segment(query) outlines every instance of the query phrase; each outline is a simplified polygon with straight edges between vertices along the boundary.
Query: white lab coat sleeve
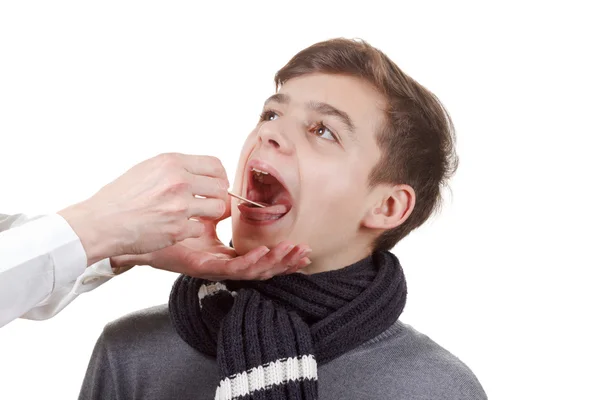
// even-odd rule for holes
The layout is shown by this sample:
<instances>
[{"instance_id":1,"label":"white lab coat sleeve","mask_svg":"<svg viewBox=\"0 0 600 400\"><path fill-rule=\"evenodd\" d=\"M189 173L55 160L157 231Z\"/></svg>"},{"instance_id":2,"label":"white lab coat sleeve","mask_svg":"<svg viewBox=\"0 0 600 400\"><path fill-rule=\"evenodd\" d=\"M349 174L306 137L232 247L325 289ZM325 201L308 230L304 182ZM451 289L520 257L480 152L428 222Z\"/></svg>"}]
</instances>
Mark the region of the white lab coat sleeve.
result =
<instances>
[{"instance_id":1,"label":"white lab coat sleeve","mask_svg":"<svg viewBox=\"0 0 600 400\"><path fill-rule=\"evenodd\" d=\"M80 240L67 222L57 214L28 218L24 214L10 216L0 215L0 327L19 317L38 320L50 318L60 311L80 294L92 290L117 274L111 269L109 259L103 260L87 268L87 258Z\"/></svg>"}]
</instances>

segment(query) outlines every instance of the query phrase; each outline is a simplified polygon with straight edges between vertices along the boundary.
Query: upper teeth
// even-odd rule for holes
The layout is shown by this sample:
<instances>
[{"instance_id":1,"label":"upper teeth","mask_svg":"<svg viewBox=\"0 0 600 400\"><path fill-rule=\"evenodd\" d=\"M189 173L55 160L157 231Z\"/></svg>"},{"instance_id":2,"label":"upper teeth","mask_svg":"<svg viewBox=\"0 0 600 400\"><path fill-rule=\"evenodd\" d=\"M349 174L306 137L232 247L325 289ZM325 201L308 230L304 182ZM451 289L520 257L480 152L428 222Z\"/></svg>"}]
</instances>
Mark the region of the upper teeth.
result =
<instances>
[{"instance_id":1,"label":"upper teeth","mask_svg":"<svg viewBox=\"0 0 600 400\"><path fill-rule=\"evenodd\" d=\"M268 173L255 168L252 168L252 171L257 175L262 174L266 175L270 175Z\"/></svg>"}]
</instances>

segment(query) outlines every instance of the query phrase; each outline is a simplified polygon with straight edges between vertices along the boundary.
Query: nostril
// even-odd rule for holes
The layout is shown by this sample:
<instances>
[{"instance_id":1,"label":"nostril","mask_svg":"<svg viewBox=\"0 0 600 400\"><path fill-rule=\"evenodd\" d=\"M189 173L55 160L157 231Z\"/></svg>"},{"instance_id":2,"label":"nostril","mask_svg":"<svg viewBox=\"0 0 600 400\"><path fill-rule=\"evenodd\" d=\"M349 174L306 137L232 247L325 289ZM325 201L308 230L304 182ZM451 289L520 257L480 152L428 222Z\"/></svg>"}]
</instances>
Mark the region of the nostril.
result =
<instances>
[{"instance_id":1,"label":"nostril","mask_svg":"<svg viewBox=\"0 0 600 400\"><path fill-rule=\"evenodd\" d=\"M274 147L279 148L280 146L278 142L273 139L269 139L268 143L274 146Z\"/></svg>"}]
</instances>

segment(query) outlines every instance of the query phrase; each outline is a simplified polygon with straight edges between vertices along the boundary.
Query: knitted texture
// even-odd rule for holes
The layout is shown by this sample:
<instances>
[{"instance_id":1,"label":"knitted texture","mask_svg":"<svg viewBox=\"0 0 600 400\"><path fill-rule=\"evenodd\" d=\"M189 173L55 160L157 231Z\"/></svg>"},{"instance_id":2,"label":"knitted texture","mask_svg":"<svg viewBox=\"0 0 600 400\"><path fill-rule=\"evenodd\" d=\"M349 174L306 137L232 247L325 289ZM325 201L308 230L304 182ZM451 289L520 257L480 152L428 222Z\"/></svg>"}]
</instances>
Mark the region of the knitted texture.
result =
<instances>
[{"instance_id":1,"label":"knitted texture","mask_svg":"<svg viewBox=\"0 0 600 400\"><path fill-rule=\"evenodd\" d=\"M217 358L221 379L214 398L221 400L240 399L318 399L317 368L385 331L399 318L406 301L406 284L403 272L397 259L391 252L374 252L368 257L343 269L308 275L298 273L275 277L265 281L232 281L214 282L182 275L176 280L171 293L169 308L172 323L183 340L198 351Z\"/></svg>"}]
</instances>

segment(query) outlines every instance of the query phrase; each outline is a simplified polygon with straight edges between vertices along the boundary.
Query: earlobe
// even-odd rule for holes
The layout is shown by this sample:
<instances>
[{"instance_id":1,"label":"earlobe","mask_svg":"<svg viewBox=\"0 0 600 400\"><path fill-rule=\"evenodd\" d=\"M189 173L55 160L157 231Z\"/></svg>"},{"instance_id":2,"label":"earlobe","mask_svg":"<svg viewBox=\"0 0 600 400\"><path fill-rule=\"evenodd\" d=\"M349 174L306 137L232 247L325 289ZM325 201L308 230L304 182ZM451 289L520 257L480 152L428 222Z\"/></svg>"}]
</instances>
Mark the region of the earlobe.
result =
<instances>
[{"instance_id":1,"label":"earlobe","mask_svg":"<svg viewBox=\"0 0 600 400\"><path fill-rule=\"evenodd\" d=\"M368 228L386 230L392 229L402 224L410 215L414 208L416 197L414 190L411 186L402 184L392 187L385 191L374 206L369 209L363 221L363 225Z\"/></svg>"}]
</instances>

